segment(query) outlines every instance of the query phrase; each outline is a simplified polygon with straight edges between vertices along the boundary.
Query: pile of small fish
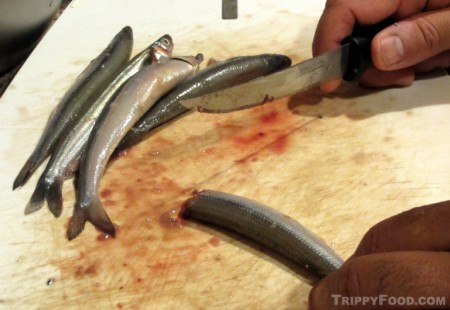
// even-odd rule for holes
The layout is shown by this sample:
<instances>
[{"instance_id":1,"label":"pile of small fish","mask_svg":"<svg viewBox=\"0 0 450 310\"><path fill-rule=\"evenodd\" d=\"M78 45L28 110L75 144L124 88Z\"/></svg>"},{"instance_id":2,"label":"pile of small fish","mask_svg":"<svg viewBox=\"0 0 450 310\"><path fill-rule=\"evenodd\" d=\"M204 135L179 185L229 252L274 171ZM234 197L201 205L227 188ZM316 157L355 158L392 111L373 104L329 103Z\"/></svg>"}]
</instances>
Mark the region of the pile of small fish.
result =
<instances>
[{"instance_id":1,"label":"pile of small fish","mask_svg":"<svg viewBox=\"0 0 450 310\"><path fill-rule=\"evenodd\" d=\"M133 44L133 33L131 28L126 26L116 35L106 49L90 63L86 69L80 74L54 110L35 149L22 168L14 182L13 189L23 186L43 161L50 156L47 166L39 179L35 190L25 210L26 215L39 210L46 201L50 211L56 217L60 216L63 202L62 185L66 178L76 175L76 202L66 236L70 240L80 235L87 220L107 234L115 236L115 227L101 204L98 191L100 180L112 155L143 140L151 130L185 114L188 110L181 105L180 101L224 89L277 71L290 66L291 60L284 55L270 54L238 57L216 63L196 73L199 64L203 61L203 55L172 57L173 43L171 35L164 35L130 60Z\"/></svg>"}]
</instances>

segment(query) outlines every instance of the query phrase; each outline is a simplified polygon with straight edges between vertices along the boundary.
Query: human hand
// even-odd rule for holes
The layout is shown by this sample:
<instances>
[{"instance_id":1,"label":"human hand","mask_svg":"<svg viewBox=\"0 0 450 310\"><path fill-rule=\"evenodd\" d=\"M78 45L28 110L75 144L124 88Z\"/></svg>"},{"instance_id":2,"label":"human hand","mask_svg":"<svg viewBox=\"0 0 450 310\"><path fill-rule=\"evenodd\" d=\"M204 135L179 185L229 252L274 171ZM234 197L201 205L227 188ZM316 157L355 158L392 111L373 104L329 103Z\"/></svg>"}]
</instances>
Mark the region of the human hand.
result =
<instances>
[{"instance_id":1,"label":"human hand","mask_svg":"<svg viewBox=\"0 0 450 310\"><path fill-rule=\"evenodd\" d=\"M380 0L376 1L368 0L328 0L317 27L313 44L313 56L317 55L340 46L341 41L352 32L356 23L363 26L380 22L388 17L392 16L399 21L383 30L374 37L371 47L373 67L368 69L360 79L360 83L367 86L378 87L393 85L406 86L410 85L415 77L415 72L432 70L437 67L445 67L450 66L450 0ZM326 92L330 92L336 89L340 84L342 80L335 80L322 84L321 89Z\"/></svg>"},{"instance_id":2,"label":"human hand","mask_svg":"<svg viewBox=\"0 0 450 310\"><path fill-rule=\"evenodd\" d=\"M398 302L395 306L401 309L434 309L450 307L450 200L431 205L415 208L390 218L379 223L370 229L363 238L353 256L339 269L316 284L309 295L309 309L361 309L374 308L385 309L390 307L388 301ZM365 308L361 299L357 305L353 298L353 307L348 307L341 297L359 297L366 298ZM406 297L417 304L400 305ZM375 302L367 299L370 297L378 298ZM438 305L444 299L444 304Z\"/></svg>"}]
</instances>

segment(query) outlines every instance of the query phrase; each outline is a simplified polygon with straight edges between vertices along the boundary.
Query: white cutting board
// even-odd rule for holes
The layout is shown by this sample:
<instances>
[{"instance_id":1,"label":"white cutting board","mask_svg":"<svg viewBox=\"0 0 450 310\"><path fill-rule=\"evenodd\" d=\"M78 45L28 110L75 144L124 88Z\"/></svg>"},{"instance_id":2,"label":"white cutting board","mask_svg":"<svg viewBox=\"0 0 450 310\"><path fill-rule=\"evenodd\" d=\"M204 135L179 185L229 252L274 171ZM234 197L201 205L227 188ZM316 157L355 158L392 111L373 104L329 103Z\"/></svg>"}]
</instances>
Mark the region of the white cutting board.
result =
<instances>
[{"instance_id":1,"label":"white cutting board","mask_svg":"<svg viewBox=\"0 0 450 310\"><path fill-rule=\"evenodd\" d=\"M172 34L176 55L204 53L205 58L227 59L234 56L264 53L282 53L292 57L295 62L309 58L312 36L325 1L240 1L238 20L221 20L221 0L161 1L75 0L53 26L27 61L0 101L0 157L1 228L0 308L72 308L76 309L211 308L305 309L310 287L298 274L253 245L197 224L172 220L182 202L193 188L207 188L225 191L255 199L288 214L316 233L345 258L351 255L365 231L380 220L413 207L448 199L450 185L448 133L450 129L449 77L441 73L428 76L406 89L366 91L352 85L339 96L323 97L316 91L285 99L251 110L222 115L191 114L164 128L117 160L109 168L102 182L102 200L113 221L119 226L116 240L105 240L89 223L79 238L69 243L64 237L74 198L71 181L67 181L64 190L64 212L60 219L54 219L45 208L30 216L23 216L23 210L34 188L39 172L23 188L13 193L11 189L13 180L36 143L50 112L77 75L106 45L123 26L130 25L134 31L136 53L162 34Z\"/></svg>"}]
</instances>

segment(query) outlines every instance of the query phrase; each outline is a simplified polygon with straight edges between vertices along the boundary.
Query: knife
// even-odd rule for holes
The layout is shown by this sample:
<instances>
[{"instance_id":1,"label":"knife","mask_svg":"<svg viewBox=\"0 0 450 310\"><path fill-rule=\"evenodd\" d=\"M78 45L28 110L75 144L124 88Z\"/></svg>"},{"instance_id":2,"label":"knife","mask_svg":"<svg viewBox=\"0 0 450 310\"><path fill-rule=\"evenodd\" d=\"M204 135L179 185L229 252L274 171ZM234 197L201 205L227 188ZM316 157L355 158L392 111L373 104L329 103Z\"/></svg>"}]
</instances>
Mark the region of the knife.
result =
<instances>
[{"instance_id":1,"label":"knife","mask_svg":"<svg viewBox=\"0 0 450 310\"><path fill-rule=\"evenodd\" d=\"M371 26L356 27L352 35L344 39L340 47L298 64L269 75L232 87L198 97L180 101L185 108L207 113L225 113L249 108L269 102L279 98L292 95L309 89L326 81L338 78L343 78L347 81L357 80L361 75L371 64L370 45L373 37L388 25L393 23L393 19L389 18L382 22Z\"/></svg>"}]
</instances>

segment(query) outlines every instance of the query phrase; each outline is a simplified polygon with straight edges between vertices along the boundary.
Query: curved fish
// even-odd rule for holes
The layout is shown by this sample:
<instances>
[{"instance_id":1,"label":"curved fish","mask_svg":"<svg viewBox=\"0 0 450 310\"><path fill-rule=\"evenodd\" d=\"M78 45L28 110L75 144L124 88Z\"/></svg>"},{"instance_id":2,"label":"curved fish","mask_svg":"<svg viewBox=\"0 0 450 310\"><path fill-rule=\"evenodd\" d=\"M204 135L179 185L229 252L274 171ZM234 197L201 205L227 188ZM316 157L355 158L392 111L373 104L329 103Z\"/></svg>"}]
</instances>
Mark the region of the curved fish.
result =
<instances>
[{"instance_id":1,"label":"curved fish","mask_svg":"<svg viewBox=\"0 0 450 310\"><path fill-rule=\"evenodd\" d=\"M238 196L210 190L206 190L194 193L194 196L185 202L182 208L181 216L213 224L231 230L269 248L275 252L282 255L309 272L316 278L321 279L336 270L343 264L343 260L319 238L293 219L273 209L252 200Z\"/></svg>"},{"instance_id":2,"label":"curved fish","mask_svg":"<svg viewBox=\"0 0 450 310\"><path fill-rule=\"evenodd\" d=\"M127 66L121 72L93 104L75 127L68 130L63 134L45 170L39 179L35 190L30 200L25 209L25 215L34 212L42 208L45 199L50 210L56 218L61 214L62 208L62 185L66 176L71 174L77 170L80 155L85 146L94 124L101 112L123 85L134 75L143 68L153 62L158 62L168 60L172 54L173 46L172 38L168 35L164 35L141 52L128 62Z\"/></svg>"},{"instance_id":3,"label":"curved fish","mask_svg":"<svg viewBox=\"0 0 450 310\"><path fill-rule=\"evenodd\" d=\"M127 26L122 29L113 39L104 51L93 60L89 64L77 78L75 82L65 94L52 114L36 147L31 155L26 162L13 183L13 189L22 186L29 178L42 162L53 152L61 135L66 129L74 126L84 114L90 106L103 91L119 73L129 59L131 54L133 43L133 38L132 29Z\"/></svg>"},{"instance_id":4,"label":"curved fish","mask_svg":"<svg viewBox=\"0 0 450 310\"><path fill-rule=\"evenodd\" d=\"M216 63L200 71L193 76L183 82L156 103L133 127L126 135L117 148L116 153L121 151L143 140L149 131L185 113L189 110L180 104L180 100L187 99L203 95L212 92L218 91L274 72L290 66L291 61L287 56L274 54L262 54L262 55L238 57Z\"/></svg>"},{"instance_id":5,"label":"curved fish","mask_svg":"<svg viewBox=\"0 0 450 310\"><path fill-rule=\"evenodd\" d=\"M163 95L193 73L204 57L200 54L196 57L173 58L166 62L153 64L143 69L130 79L112 103L103 110L98 119L87 142L86 149L82 158L79 172L77 200L73 214L70 220L67 235L69 241L79 235L84 228L85 222L89 221L98 228L109 235L115 236L115 228L101 204L98 193L99 183L111 155L114 150L125 134L144 113Z\"/></svg>"}]
</instances>

